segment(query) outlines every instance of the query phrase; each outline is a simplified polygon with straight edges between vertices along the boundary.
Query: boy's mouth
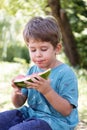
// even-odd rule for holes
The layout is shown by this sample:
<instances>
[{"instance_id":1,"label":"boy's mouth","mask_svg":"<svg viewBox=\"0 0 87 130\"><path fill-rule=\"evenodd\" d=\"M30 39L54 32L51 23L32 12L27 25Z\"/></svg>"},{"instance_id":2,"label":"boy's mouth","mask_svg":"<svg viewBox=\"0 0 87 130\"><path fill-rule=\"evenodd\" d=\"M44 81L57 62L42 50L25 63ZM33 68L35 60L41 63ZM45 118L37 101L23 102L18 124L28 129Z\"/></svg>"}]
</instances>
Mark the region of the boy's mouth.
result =
<instances>
[{"instance_id":1,"label":"boy's mouth","mask_svg":"<svg viewBox=\"0 0 87 130\"><path fill-rule=\"evenodd\" d=\"M40 60L35 62L38 64L41 64L46 61L44 60Z\"/></svg>"},{"instance_id":2,"label":"boy's mouth","mask_svg":"<svg viewBox=\"0 0 87 130\"><path fill-rule=\"evenodd\" d=\"M36 61L36 63L40 64L44 62L42 61Z\"/></svg>"}]
</instances>

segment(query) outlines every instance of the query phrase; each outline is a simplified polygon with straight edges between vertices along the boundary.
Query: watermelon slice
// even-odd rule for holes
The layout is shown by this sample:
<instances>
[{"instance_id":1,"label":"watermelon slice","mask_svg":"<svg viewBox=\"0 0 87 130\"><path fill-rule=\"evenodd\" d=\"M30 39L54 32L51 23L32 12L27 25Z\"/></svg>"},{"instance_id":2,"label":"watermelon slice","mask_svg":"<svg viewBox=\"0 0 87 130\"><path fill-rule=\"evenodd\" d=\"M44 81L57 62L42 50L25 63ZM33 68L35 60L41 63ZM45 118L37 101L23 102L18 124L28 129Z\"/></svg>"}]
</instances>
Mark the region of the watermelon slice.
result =
<instances>
[{"instance_id":1,"label":"watermelon slice","mask_svg":"<svg viewBox=\"0 0 87 130\"><path fill-rule=\"evenodd\" d=\"M17 84L17 86L22 88L23 87L27 87L27 85L23 82L26 81L32 82L31 78L28 76L30 75L23 77L19 78L21 77L15 79L14 82L16 86ZM47 79L51 71L50 67L49 69L43 72L37 74L40 76L45 79Z\"/></svg>"}]
</instances>

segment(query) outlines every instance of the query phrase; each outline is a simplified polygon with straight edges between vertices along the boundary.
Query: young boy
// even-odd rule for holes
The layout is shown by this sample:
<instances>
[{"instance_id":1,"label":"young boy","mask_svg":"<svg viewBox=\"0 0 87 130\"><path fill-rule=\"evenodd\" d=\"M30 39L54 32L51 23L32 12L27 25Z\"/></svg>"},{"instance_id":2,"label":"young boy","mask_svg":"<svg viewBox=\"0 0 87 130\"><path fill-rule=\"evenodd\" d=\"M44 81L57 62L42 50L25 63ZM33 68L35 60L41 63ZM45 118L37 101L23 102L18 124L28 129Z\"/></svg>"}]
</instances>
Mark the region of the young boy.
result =
<instances>
[{"instance_id":1,"label":"young boy","mask_svg":"<svg viewBox=\"0 0 87 130\"><path fill-rule=\"evenodd\" d=\"M0 130L74 130L78 122L78 113L77 109L78 95L78 90L77 79L74 73L69 66L65 64L58 60L57 61L56 55L60 52L61 48L61 36L59 28L57 23L55 19L50 17L43 18L41 17L36 17L32 19L26 24L23 34L24 38L24 39L27 45L30 55L31 60L33 61L35 65L34 65L28 70L27 75L30 75L33 82L27 82L29 81L24 82L26 83L28 87L20 89L14 84L13 79L12 83L13 91L12 97L12 101L15 107L18 107L18 109L8 111L0 113ZM37 73L42 72L48 69L51 68L51 72L49 76L48 80L44 79L37 74ZM27 106L23 106L23 105L26 101L26 99L28 104Z\"/></svg>"}]
</instances>

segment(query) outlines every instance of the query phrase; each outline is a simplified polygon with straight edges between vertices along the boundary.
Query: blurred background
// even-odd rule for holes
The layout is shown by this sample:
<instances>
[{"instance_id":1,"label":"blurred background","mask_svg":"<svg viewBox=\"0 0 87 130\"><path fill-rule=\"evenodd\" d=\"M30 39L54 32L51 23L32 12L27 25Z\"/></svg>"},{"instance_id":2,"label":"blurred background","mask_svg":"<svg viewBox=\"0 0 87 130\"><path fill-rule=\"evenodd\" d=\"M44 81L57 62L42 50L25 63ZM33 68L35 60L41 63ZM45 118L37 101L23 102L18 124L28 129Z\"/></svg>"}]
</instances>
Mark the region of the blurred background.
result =
<instances>
[{"instance_id":1,"label":"blurred background","mask_svg":"<svg viewBox=\"0 0 87 130\"><path fill-rule=\"evenodd\" d=\"M87 130L87 102L86 104L87 98L87 46L87 0L34 0L13 0L0 0L0 111L4 111L5 110L14 108L14 107L11 102L11 92L12 90L11 85L11 81L16 75L21 74L25 74L27 70L27 69L31 64L27 47L26 46L23 37L23 30L25 25L28 21L30 19L34 16L42 16L44 17L50 15L54 16L56 18L61 30L62 34L62 40L63 48L58 58L59 58L66 63L70 65L75 72L77 76L78 80L79 96L79 101L78 105L79 115L80 122L78 126L78 130Z\"/></svg>"}]
</instances>

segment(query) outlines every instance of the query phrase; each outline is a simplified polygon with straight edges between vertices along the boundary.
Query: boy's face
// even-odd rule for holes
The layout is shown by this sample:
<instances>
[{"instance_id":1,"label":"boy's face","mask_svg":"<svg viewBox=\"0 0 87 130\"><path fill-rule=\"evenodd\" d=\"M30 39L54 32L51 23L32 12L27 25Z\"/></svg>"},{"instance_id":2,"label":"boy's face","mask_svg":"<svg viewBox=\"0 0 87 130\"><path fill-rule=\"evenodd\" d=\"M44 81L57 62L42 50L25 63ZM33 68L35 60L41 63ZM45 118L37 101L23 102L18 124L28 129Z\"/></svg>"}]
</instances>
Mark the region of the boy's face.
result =
<instances>
[{"instance_id":1,"label":"boy's face","mask_svg":"<svg viewBox=\"0 0 87 130\"><path fill-rule=\"evenodd\" d=\"M47 42L38 41L31 39L28 44L28 47L30 55L31 60L36 64L39 68L46 69L54 67L56 60L56 55L58 52L59 51L58 48L55 48L55 50L51 43Z\"/></svg>"}]
</instances>

